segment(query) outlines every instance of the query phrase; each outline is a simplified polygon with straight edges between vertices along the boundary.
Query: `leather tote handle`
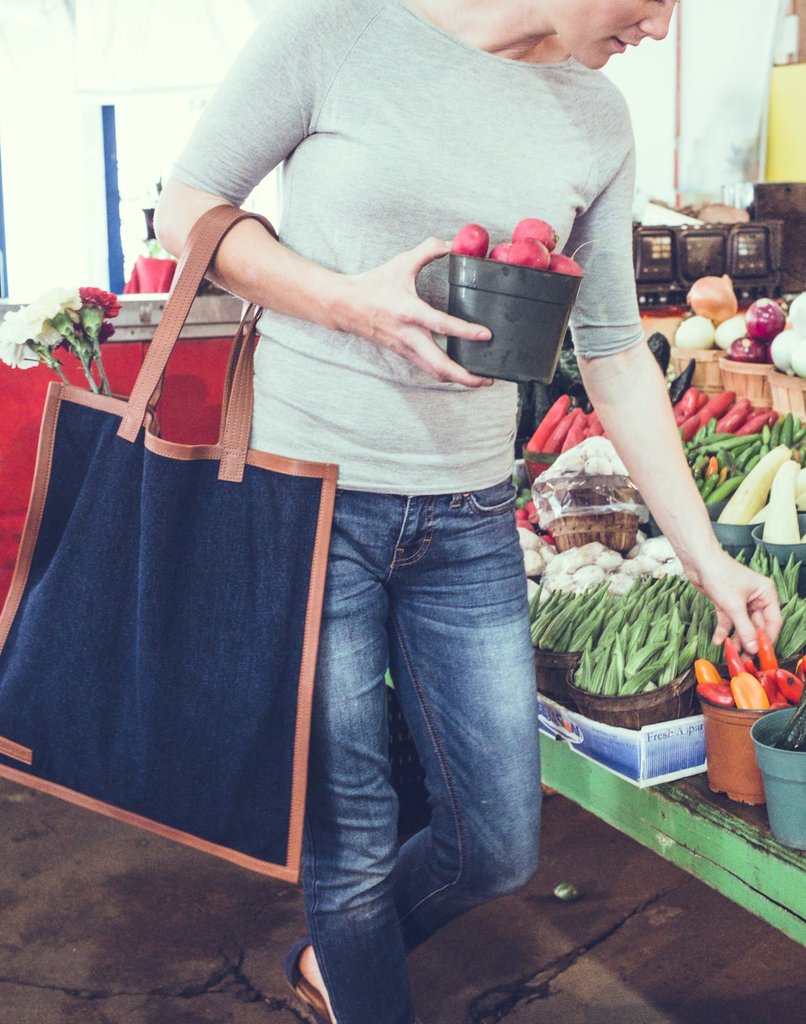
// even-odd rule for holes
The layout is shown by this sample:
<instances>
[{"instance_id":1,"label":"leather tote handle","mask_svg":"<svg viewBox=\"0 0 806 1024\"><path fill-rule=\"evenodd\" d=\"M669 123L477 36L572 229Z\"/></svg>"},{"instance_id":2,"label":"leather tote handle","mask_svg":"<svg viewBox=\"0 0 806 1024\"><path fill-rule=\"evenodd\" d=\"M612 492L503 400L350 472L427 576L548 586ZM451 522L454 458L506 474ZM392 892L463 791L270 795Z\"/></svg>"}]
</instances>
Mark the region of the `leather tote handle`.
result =
<instances>
[{"instance_id":1,"label":"leather tote handle","mask_svg":"<svg viewBox=\"0 0 806 1024\"><path fill-rule=\"evenodd\" d=\"M257 323L263 309L251 303L244 312L232 346L226 376L222 405L218 447L221 454L218 479L240 482L243 476L252 417L254 385L253 378L253 358L257 334Z\"/></svg>"},{"instance_id":2,"label":"leather tote handle","mask_svg":"<svg viewBox=\"0 0 806 1024\"><path fill-rule=\"evenodd\" d=\"M260 221L275 238L277 234L267 218L227 205L220 205L210 209L200 217L191 230L177 269L176 281L135 382L117 433L122 438L131 442L135 441L149 408L160 390L163 374L201 283L225 235L239 221L250 218ZM225 412L239 408L240 423L243 418L243 394L234 405L225 392L223 408ZM237 374L233 371L232 377L227 383L232 385ZM251 401L247 413L251 420ZM232 437L231 430L227 436L228 443Z\"/></svg>"}]
</instances>

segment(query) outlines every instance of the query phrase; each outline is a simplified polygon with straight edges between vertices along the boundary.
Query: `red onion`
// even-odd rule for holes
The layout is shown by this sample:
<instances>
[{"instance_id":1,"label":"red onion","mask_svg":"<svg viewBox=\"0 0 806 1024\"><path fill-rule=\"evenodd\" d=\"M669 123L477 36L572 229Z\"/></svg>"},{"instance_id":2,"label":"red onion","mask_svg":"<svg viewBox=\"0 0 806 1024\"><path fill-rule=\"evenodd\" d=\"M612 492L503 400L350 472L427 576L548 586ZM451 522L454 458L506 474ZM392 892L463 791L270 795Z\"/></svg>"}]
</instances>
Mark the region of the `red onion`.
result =
<instances>
[{"instance_id":1,"label":"red onion","mask_svg":"<svg viewBox=\"0 0 806 1024\"><path fill-rule=\"evenodd\" d=\"M786 317L780 306L770 298L759 298L749 307L746 313L746 326L748 338L768 343L772 341L784 328L786 321Z\"/></svg>"},{"instance_id":2,"label":"red onion","mask_svg":"<svg viewBox=\"0 0 806 1024\"><path fill-rule=\"evenodd\" d=\"M760 340L746 337L735 340L726 351L726 359L746 363L766 363L770 362L768 345Z\"/></svg>"}]
</instances>

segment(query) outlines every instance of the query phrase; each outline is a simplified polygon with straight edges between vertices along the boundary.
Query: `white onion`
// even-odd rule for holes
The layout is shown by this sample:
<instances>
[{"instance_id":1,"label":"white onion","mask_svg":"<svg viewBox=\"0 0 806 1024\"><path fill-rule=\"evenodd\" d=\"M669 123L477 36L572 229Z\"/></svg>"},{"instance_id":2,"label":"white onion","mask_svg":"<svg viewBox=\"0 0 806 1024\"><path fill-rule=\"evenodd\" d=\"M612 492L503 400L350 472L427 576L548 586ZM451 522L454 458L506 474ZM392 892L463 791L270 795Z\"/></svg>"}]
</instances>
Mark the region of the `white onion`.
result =
<instances>
[{"instance_id":1,"label":"white onion","mask_svg":"<svg viewBox=\"0 0 806 1024\"><path fill-rule=\"evenodd\" d=\"M727 351L732 343L732 342L745 336L746 334L746 321L744 315L737 315L724 321L717 326L715 332L715 340L716 346L723 350Z\"/></svg>"},{"instance_id":2,"label":"white onion","mask_svg":"<svg viewBox=\"0 0 806 1024\"><path fill-rule=\"evenodd\" d=\"M683 320L677 328L674 339L675 346L684 349L709 349L714 347L715 339L715 329L712 321L703 316L695 315Z\"/></svg>"},{"instance_id":3,"label":"white onion","mask_svg":"<svg viewBox=\"0 0 806 1024\"><path fill-rule=\"evenodd\" d=\"M789 307L788 317L797 335L802 338L806 338L806 292L800 294L793 299Z\"/></svg>"}]
</instances>

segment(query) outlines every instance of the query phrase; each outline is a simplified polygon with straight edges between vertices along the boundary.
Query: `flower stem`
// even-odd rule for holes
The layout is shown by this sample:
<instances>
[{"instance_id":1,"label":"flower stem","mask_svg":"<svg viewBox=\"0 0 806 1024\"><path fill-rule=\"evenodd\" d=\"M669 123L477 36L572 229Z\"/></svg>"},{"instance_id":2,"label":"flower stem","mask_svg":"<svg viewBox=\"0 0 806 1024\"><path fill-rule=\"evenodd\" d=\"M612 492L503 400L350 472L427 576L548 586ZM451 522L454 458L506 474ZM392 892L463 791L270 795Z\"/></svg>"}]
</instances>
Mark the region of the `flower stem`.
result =
<instances>
[{"instance_id":1,"label":"flower stem","mask_svg":"<svg viewBox=\"0 0 806 1024\"><path fill-rule=\"evenodd\" d=\"M112 394L108 380L106 376L102 360L100 348L96 348L94 356L98 369L101 382L101 391L108 396Z\"/></svg>"}]
</instances>

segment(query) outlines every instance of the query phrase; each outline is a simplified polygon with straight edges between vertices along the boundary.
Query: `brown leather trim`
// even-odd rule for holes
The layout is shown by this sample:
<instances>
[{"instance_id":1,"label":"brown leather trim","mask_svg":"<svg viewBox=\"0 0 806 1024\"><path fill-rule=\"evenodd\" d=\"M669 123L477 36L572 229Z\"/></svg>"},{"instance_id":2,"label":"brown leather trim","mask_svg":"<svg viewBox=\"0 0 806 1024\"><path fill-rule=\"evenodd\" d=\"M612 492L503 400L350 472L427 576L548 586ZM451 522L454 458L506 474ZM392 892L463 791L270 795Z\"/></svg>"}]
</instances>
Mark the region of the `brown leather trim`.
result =
<instances>
[{"instance_id":1,"label":"brown leather trim","mask_svg":"<svg viewBox=\"0 0 806 1024\"><path fill-rule=\"evenodd\" d=\"M299 882L299 869L285 865L277 865L227 848L121 809L19 770L0 765L0 776L113 819L194 848L253 871L293 883Z\"/></svg>"},{"instance_id":2,"label":"brown leather trim","mask_svg":"<svg viewBox=\"0 0 806 1024\"><path fill-rule=\"evenodd\" d=\"M248 449L245 464L294 476L322 478L323 481L336 479L338 468L336 464L312 462L280 456L256 450ZM222 458L222 449L218 444L190 445L168 441L148 431L145 437L145 447L154 453L167 458L183 461L204 460L218 460Z\"/></svg>"},{"instance_id":3,"label":"brown leather trim","mask_svg":"<svg viewBox=\"0 0 806 1024\"><path fill-rule=\"evenodd\" d=\"M301 860L307 780L310 732L315 674L333 513L336 491L336 472L323 479L310 579L308 601L306 610L298 689L291 799L287 861L290 865L298 865Z\"/></svg>"},{"instance_id":4,"label":"brown leather trim","mask_svg":"<svg viewBox=\"0 0 806 1024\"><path fill-rule=\"evenodd\" d=\"M40 429L32 489L12 580L0 616L0 652L5 644L24 592L30 570L33 554L44 509L51 470L57 420L64 387L60 382L51 382L48 386Z\"/></svg>"},{"instance_id":5,"label":"brown leather trim","mask_svg":"<svg viewBox=\"0 0 806 1024\"><path fill-rule=\"evenodd\" d=\"M125 413L127 406L126 400L120 397L97 394L85 388L71 385L63 386L63 399L75 404L108 412L121 416Z\"/></svg>"},{"instance_id":6,"label":"brown leather trim","mask_svg":"<svg viewBox=\"0 0 806 1024\"><path fill-rule=\"evenodd\" d=\"M23 746L0 735L0 754L4 755L29 765L33 765L33 751L29 748Z\"/></svg>"}]
</instances>

